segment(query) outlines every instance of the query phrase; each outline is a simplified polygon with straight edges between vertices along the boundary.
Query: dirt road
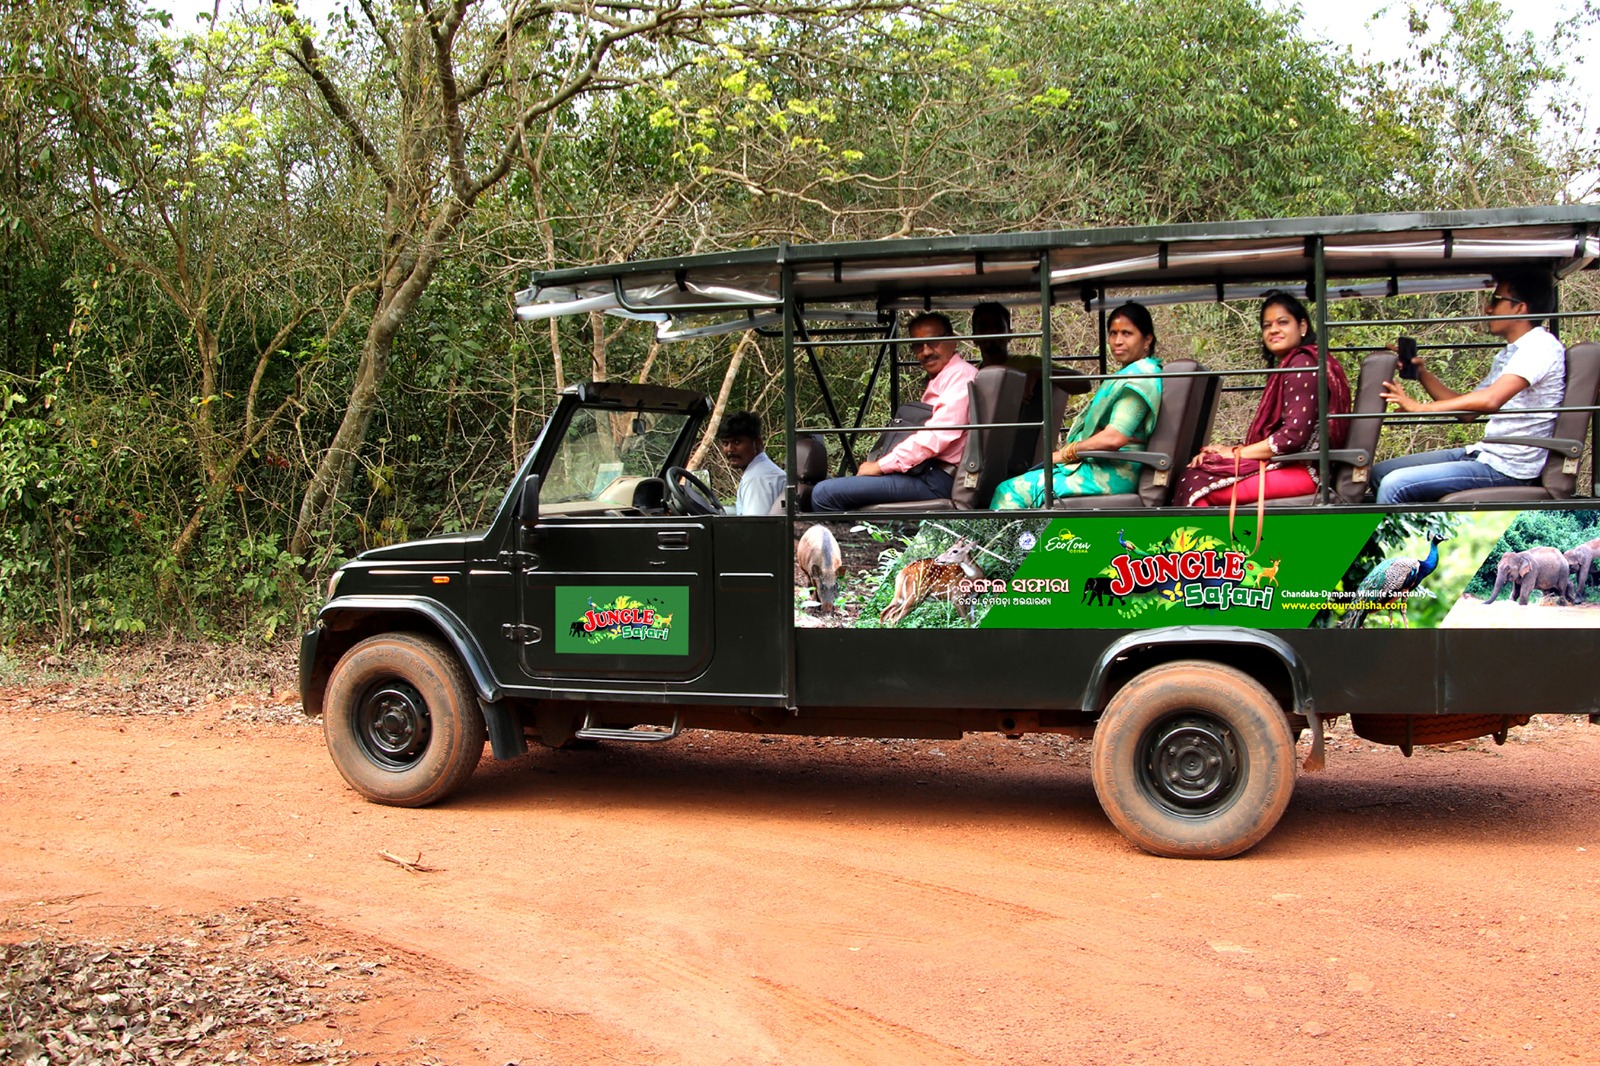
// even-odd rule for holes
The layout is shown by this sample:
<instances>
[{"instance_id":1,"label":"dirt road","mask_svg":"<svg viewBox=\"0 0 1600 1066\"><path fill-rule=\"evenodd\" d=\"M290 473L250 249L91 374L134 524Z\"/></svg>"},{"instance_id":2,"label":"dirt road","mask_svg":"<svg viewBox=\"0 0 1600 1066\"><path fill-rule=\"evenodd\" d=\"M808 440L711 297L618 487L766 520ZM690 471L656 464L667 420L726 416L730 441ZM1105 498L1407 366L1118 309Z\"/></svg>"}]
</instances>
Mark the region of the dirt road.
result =
<instances>
[{"instance_id":1,"label":"dirt road","mask_svg":"<svg viewBox=\"0 0 1600 1066\"><path fill-rule=\"evenodd\" d=\"M344 786L324 754L319 727L298 720L290 697L232 696L187 707L134 683L0 689L0 939L225 945L235 960L288 958L328 973L324 1010L280 1035L342 1061L369 1063L1219 1063L1590 1063L1600 1056L1600 1015L1593 1010L1600 917L1600 729L1577 719L1536 719L1499 749L1487 741L1403 757L1339 734L1325 773L1302 777L1290 812L1267 841L1239 860L1208 863L1152 859L1124 843L1096 808L1083 745L1050 738L917 744L690 735L670 744L531 754L509 765L487 760L462 795L435 810L394 810L363 803Z\"/></svg>"}]
</instances>

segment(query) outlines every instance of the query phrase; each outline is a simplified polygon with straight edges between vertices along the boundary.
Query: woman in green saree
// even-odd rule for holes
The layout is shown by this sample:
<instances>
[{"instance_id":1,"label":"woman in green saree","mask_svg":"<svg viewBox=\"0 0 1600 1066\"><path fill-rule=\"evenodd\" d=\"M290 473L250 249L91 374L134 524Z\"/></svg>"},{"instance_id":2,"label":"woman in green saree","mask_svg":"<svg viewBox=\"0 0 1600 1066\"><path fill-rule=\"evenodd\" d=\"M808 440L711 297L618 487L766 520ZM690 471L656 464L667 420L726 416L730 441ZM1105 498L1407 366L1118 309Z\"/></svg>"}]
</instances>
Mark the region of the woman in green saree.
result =
<instances>
[{"instance_id":1,"label":"woman in green saree","mask_svg":"<svg viewBox=\"0 0 1600 1066\"><path fill-rule=\"evenodd\" d=\"M1149 311L1140 303L1128 302L1116 309L1107 320L1107 347L1121 369L1101 383L1068 431L1063 446L1052 454L1052 492L1054 496L1108 495L1136 491L1140 470L1136 463L1101 459L1078 459L1080 452L1118 450L1145 445L1153 430L1161 394L1161 378L1161 361L1155 357L1156 333ZM1000 484L991 502L994 509L1022 509L1043 507L1045 471L1042 466Z\"/></svg>"}]
</instances>

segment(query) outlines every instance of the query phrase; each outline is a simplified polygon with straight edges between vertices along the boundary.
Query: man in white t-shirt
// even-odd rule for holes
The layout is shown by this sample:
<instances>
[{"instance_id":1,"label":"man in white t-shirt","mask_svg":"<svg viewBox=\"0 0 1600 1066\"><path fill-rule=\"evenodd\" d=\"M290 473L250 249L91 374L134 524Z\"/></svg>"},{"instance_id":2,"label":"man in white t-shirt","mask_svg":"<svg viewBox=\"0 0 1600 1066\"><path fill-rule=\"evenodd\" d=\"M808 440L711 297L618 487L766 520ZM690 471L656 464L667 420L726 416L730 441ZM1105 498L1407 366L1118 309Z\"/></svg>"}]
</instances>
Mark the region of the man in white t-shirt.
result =
<instances>
[{"instance_id":1,"label":"man in white t-shirt","mask_svg":"<svg viewBox=\"0 0 1600 1066\"><path fill-rule=\"evenodd\" d=\"M1487 375L1472 392L1459 393L1444 384L1431 370L1419 366L1419 382L1433 399L1429 402L1415 400L1393 379L1383 385L1383 398L1406 412L1459 412L1467 415L1490 414L1484 437L1551 437L1557 414L1533 412L1561 406L1565 390L1565 349L1559 340L1543 328L1542 320L1508 316L1549 314L1554 308L1554 286L1547 273L1496 274L1494 290L1485 302L1487 332L1508 342L1493 361ZM1378 504L1432 502L1454 492L1485 487L1527 485L1539 478L1550 452L1535 446L1483 442L1388 460L1374 466Z\"/></svg>"},{"instance_id":2,"label":"man in white t-shirt","mask_svg":"<svg viewBox=\"0 0 1600 1066\"><path fill-rule=\"evenodd\" d=\"M765 515L770 513L775 502L783 496L787 481L786 473L766 455L759 416L750 411L737 411L726 416L719 425L718 440L729 465L741 472L736 501L735 515Z\"/></svg>"}]
</instances>

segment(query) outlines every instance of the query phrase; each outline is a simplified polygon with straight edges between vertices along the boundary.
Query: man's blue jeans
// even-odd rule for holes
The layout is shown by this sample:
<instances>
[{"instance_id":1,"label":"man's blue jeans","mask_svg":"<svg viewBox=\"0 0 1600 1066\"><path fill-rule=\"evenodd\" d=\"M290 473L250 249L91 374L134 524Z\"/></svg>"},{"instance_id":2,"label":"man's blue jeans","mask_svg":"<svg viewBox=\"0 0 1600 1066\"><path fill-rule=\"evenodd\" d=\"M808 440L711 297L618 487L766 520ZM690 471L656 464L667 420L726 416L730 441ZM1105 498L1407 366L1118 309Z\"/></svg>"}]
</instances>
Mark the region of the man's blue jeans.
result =
<instances>
[{"instance_id":1,"label":"man's blue jeans","mask_svg":"<svg viewBox=\"0 0 1600 1066\"><path fill-rule=\"evenodd\" d=\"M830 478L817 483L812 491L811 506L812 511L848 511L879 503L951 498L954 477L940 469L932 468L922 475L892 474Z\"/></svg>"},{"instance_id":2,"label":"man's blue jeans","mask_svg":"<svg viewBox=\"0 0 1600 1066\"><path fill-rule=\"evenodd\" d=\"M1377 483L1377 502L1381 504L1403 504L1435 501L1453 492L1490 487L1526 485L1532 481L1512 478L1479 461L1468 457L1465 448L1458 447L1385 460L1373 466L1372 476Z\"/></svg>"}]
</instances>

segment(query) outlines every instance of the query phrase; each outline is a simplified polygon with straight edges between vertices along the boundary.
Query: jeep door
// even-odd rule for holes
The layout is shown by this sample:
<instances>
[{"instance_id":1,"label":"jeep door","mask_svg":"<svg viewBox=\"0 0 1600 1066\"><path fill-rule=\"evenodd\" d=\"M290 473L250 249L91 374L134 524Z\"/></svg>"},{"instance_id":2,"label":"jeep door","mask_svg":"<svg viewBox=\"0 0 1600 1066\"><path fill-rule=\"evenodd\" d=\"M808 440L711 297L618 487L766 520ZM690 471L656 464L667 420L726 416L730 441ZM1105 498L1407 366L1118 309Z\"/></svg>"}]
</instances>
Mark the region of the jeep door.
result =
<instances>
[{"instance_id":1,"label":"jeep door","mask_svg":"<svg viewBox=\"0 0 1600 1066\"><path fill-rule=\"evenodd\" d=\"M713 557L713 528L710 516L677 516L667 513L662 472L685 453L697 420L684 411L621 410L573 405L565 410L558 446L543 465L539 522L526 531L518 554L521 662L529 679L689 680L706 670L713 646L713 605L708 589Z\"/></svg>"}]
</instances>

